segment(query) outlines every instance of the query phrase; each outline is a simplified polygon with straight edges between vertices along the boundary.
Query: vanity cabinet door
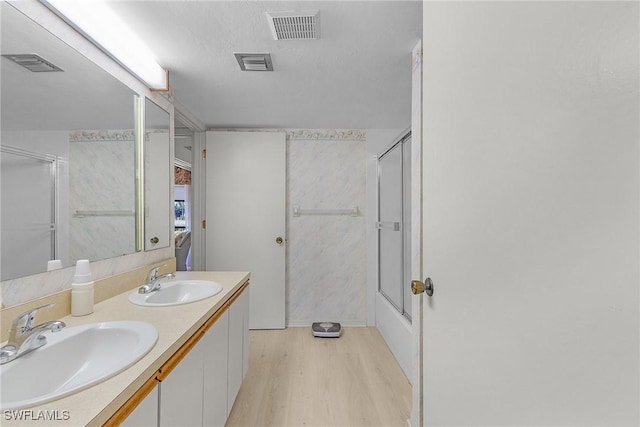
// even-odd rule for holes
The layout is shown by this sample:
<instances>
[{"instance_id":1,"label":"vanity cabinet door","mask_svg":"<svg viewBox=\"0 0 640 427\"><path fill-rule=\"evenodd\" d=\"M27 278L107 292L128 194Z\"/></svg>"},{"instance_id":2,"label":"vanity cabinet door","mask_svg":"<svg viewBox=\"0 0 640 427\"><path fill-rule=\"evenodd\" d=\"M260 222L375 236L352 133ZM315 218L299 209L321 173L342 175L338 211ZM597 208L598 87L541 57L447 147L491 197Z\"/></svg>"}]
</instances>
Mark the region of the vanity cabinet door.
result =
<instances>
[{"instance_id":1,"label":"vanity cabinet door","mask_svg":"<svg viewBox=\"0 0 640 427\"><path fill-rule=\"evenodd\" d=\"M160 426L172 426L181 427L202 426L203 390L203 369L204 347L201 341L192 348L175 368L160 384Z\"/></svg>"},{"instance_id":2,"label":"vanity cabinet door","mask_svg":"<svg viewBox=\"0 0 640 427\"><path fill-rule=\"evenodd\" d=\"M227 310L214 324L207 332L202 339L201 343L204 348L204 364L203 375L204 379L203 400L203 426L224 427L227 419L227 377L228 355L229 319L229 311Z\"/></svg>"},{"instance_id":3,"label":"vanity cabinet door","mask_svg":"<svg viewBox=\"0 0 640 427\"><path fill-rule=\"evenodd\" d=\"M240 307L241 305L243 312L243 377L242 375L243 380L247 373L249 365L249 327L250 321L249 317L250 309L250 300L249 302L250 295L250 291L245 291L239 298L237 302Z\"/></svg>"},{"instance_id":4,"label":"vanity cabinet door","mask_svg":"<svg viewBox=\"0 0 640 427\"><path fill-rule=\"evenodd\" d=\"M138 405L135 409L120 425L124 427L157 427L158 425L159 386L156 386Z\"/></svg>"}]
</instances>

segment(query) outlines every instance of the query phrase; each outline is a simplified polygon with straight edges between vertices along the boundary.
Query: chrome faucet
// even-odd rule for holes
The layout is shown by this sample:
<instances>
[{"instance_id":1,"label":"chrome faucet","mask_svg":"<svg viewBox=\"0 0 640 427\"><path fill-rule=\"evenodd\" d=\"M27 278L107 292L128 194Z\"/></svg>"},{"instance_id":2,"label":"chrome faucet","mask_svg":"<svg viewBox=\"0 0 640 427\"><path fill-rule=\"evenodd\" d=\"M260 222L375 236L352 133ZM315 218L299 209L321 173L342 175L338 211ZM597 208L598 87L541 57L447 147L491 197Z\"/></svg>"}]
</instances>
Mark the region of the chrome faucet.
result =
<instances>
[{"instance_id":1,"label":"chrome faucet","mask_svg":"<svg viewBox=\"0 0 640 427\"><path fill-rule=\"evenodd\" d=\"M175 275L172 273L163 274L158 277L158 274L160 267L154 267L148 272L147 276L146 283L138 289L138 293L143 294L150 293L161 289L160 280L167 278L175 278Z\"/></svg>"},{"instance_id":2,"label":"chrome faucet","mask_svg":"<svg viewBox=\"0 0 640 427\"><path fill-rule=\"evenodd\" d=\"M9 334L7 344L0 348L0 364L5 364L46 344L47 340L43 333L47 331L58 332L67 325L64 322L57 320L45 322L39 325L33 326L34 317L36 312L41 309L53 306L55 304L47 304L25 312L16 317L13 322Z\"/></svg>"}]
</instances>

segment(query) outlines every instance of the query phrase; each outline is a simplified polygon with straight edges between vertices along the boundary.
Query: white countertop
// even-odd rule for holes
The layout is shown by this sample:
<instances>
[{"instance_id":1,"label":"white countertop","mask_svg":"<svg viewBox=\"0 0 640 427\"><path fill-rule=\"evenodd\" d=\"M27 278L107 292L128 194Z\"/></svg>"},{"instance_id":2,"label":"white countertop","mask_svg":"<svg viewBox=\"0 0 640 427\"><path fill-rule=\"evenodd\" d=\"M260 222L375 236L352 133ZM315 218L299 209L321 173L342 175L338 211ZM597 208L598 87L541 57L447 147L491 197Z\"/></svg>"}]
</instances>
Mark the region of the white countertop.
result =
<instances>
[{"instance_id":1,"label":"white countertop","mask_svg":"<svg viewBox=\"0 0 640 427\"><path fill-rule=\"evenodd\" d=\"M0 426L48 425L71 426L101 425L109 419L197 330L208 319L249 279L249 272L176 272L176 279L209 280L215 281L222 285L223 289L220 293L204 300L182 305L162 307L146 307L134 305L128 301L128 291L95 305L93 314L77 317L68 316L61 319L70 327L89 323L119 320L133 320L149 322L155 326L159 336L156 344L149 353L132 366L114 377L80 392L52 402L28 409L35 417L41 411L62 416L64 411L68 416L68 421L47 421L41 420L17 421L4 412L0 416Z\"/></svg>"}]
</instances>

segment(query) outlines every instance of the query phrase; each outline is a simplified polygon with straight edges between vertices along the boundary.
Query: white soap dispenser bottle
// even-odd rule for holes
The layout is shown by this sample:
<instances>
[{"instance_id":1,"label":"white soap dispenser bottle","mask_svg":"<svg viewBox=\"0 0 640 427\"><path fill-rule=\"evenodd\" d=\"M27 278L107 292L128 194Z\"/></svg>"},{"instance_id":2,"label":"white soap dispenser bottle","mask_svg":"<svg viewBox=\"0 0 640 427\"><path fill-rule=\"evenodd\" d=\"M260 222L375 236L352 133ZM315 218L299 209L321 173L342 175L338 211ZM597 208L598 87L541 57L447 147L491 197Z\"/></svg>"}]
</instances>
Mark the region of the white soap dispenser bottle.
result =
<instances>
[{"instance_id":1,"label":"white soap dispenser bottle","mask_svg":"<svg viewBox=\"0 0 640 427\"><path fill-rule=\"evenodd\" d=\"M94 284L90 269L90 265L88 260L78 260L76 264L75 276L71 288L71 316L83 316L93 313L94 307Z\"/></svg>"}]
</instances>

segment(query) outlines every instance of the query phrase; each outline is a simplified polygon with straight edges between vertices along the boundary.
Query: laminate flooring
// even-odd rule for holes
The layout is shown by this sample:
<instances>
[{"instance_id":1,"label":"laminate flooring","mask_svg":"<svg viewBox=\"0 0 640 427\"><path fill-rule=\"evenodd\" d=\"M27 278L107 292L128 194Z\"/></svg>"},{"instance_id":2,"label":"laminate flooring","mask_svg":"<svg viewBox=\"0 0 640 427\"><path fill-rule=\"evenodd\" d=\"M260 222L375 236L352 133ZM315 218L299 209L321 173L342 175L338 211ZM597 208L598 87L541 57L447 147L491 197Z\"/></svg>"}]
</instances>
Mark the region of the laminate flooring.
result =
<instances>
[{"instance_id":1,"label":"laminate flooring","mask_svg":"<svg viewBox=\"0 0 640 427\"><path fill-rule=\"evenodd\" d=\"M314 338L310 328L289 328L282 330L262 330L250 331L249 369L225 427L307 426L316 427L349 426L364 426L405 427L411 411L411 386L376 328L362 327L358 328L344 328L340 338Z\"/></svg>"}]
</instances>

